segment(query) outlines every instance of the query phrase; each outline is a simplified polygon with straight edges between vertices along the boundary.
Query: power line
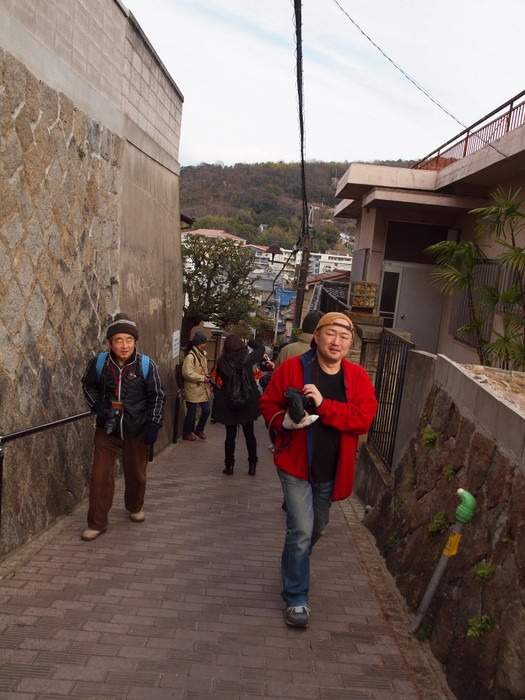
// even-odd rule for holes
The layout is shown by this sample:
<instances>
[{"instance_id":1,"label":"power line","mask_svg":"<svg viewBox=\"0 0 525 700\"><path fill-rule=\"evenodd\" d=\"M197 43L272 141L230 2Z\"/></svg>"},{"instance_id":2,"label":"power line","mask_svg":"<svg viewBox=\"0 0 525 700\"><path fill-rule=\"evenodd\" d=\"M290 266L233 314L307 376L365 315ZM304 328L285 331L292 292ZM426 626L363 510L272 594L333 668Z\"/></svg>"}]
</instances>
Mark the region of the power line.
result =
<instances>
[{"instance_id":1,"label":"power line","mask_svg":"<svg viewBox=\"0 0 525 700\"><path fill-rule=\"evenodd\" d=\"M452 119L464 129L468 131L468 127L451 112L446 108L422 86L413 78L382 49L363 29L348 13L337 0L333 0L334 3L347 18L356 28L381 54L384 58L388 61L412 84L433 103L448 116ZM520 169L525 171L525 168L512 157L502 152L488 140L477 134L478 138L487 146L491 148L500 155Z\"/></svg>"},{"instance_id":2,"label":"power line","mask_svg":"<svg viewBox=\"0 0 525 700\"><path fill-rule=\"evenodd\" d=\"M440 109L460 125L464 128L468 128L459 120L423 87L400 66L378 45L346 11L337 0L333 0L340 10L357 29L398 71L421 92L429 99Z\"/></svg>"}]
</instances>

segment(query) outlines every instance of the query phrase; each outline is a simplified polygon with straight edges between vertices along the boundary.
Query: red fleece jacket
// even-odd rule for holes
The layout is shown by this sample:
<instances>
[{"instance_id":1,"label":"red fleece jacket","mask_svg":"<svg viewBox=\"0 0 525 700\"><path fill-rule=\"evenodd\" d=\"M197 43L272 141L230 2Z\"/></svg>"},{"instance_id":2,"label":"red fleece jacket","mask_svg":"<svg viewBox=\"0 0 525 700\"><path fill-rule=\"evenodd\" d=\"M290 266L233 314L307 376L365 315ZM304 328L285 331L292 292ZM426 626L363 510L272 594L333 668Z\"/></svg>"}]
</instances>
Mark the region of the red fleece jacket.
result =
<instances>
[{"instance_id":1,"label":"red fleece jacket","mask_svg":"<svg viewBox=\"0 0 525 700\"><path fill-rule=\"evenodd\" d=\"M344 359L342 363L347 403L324 399L318 408L319 420L341 432L340 450L332 500L341 500L350 496L353 488L355 461L359 435L366 434L376 414L377 402L373 385L365 369ZM284 449L274 449L274 462L276 467L307 481L309 471L307 437L308 428L283 432L282 425L286 403L284 393L289 386L302 389L305 382L301 355L287 360L276 369L268 386L260 400L260 409L267 425L272 421L271 427L277 431L276 445L287 444Z\"/></svg>"}]
</instances>

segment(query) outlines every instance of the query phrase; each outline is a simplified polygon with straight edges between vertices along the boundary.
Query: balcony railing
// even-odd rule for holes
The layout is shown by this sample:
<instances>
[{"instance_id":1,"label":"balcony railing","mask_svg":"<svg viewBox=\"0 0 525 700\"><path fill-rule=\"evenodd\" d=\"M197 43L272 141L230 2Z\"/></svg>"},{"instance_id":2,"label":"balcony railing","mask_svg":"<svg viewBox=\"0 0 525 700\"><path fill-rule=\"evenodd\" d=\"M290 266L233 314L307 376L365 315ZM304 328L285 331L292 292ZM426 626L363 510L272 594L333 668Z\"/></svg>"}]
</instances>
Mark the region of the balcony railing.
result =
<instances>
[{"instance_id":1,"label":"balcony railing","mask_svg":"<svg viewBox=\"0 0 525 700\"><path fill-rule=\"evenodd\" d=\"M509 132L525 124L525 90L517 95L471 126L466 129L411 167L415 169L434 170L441 170L452 163L465 157L479 150L500 138Z\"/></svg>"}]
</instances>

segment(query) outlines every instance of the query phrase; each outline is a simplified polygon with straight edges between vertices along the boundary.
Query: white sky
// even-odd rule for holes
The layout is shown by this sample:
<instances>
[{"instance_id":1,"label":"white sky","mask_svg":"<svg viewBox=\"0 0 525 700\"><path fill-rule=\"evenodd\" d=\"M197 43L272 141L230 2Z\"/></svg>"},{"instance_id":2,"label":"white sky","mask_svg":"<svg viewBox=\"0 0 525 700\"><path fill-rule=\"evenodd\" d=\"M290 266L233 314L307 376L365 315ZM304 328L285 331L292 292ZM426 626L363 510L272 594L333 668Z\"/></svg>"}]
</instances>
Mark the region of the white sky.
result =
<instances>
[{"instance_id":1,"label":"white sky","mask_svg":"<svg viewBox=\"0 0 525 700\"><path fill-rule=\"evenodd\" d=\"M421 93L357 29L338 4L385 53L462 124L469 126L523 90L525 0L344 0L302 0L305 151L306 160L333 161L421 159L464 128ZM296 45L293 0L124 0L184 96L180 160L182 166L221 162L226 165L272 161L299 162L300 156L296 72Z\"/></svg>"}]
</instances>

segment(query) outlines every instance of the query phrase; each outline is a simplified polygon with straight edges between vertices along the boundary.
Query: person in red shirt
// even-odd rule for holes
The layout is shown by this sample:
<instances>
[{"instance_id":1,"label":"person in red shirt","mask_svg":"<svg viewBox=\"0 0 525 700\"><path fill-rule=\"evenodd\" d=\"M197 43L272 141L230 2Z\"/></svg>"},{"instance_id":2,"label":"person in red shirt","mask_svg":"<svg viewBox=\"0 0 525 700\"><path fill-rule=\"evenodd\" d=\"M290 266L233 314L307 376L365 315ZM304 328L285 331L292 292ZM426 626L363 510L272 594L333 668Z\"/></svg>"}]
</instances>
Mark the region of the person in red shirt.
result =
<instances>
[{"instance_id":1,"label":"person in red shirt","mask_svg":"<svg viewBox=\"0 0 525 700\"><path fill-rule=\"evenodd\" d=\"M365 369L345 359L352 345L355 331L351 319L343 313L331 312L321 317L313 334L312 349L302 355L290 358L277 368L268 387L260 400L261 412L274 439L274 460L281 483L286 504L286 535L281 560L283 587L281 595L286 605L285 620L288 625L303 628L309 625L309 603L310 555L313 547L328 525L330 502L347 498L352 493L355 461L359 436L366 434L375 416L377 405L374 388ZM303 417L293 416L289 388L299 389Z\"/></svg>"}]
</instances>

